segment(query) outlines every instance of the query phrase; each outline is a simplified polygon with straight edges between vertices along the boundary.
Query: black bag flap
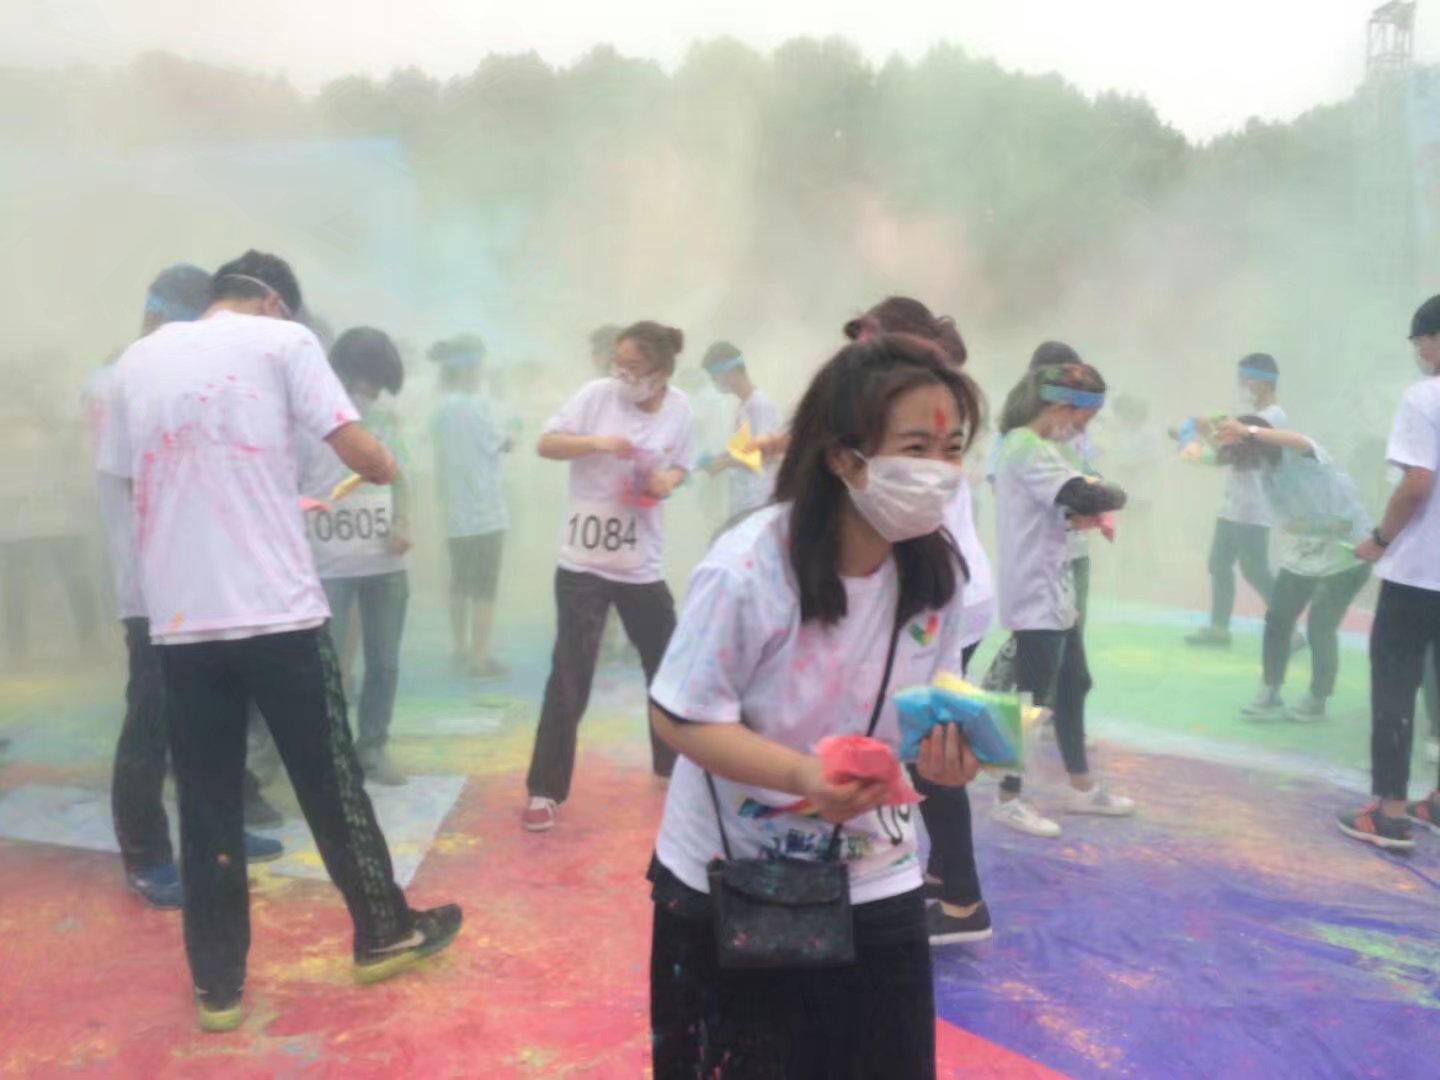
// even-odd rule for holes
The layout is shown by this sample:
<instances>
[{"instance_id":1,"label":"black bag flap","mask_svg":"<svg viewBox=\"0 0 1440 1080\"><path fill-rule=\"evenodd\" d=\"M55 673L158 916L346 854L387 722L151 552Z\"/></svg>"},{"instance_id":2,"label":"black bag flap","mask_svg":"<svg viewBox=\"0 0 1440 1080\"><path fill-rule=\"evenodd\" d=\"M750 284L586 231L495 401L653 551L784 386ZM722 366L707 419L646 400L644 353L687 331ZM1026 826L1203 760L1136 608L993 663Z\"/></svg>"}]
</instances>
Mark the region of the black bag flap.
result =
<instances>
[{"instance_id":1,"label":"black bag flap","mask_svg":"<svg viewBox=\"0 0 1440 1080\"><path fill-rule=\"evenodd\" d=\"M713 884L718 877L723 886L756 902L784 906L809 906L837 903L847 894L849 873L843 864L835 862L819 862L782 858L778 859L745 859L712 863L710 877Z\"/></svg>"}]
</instances>

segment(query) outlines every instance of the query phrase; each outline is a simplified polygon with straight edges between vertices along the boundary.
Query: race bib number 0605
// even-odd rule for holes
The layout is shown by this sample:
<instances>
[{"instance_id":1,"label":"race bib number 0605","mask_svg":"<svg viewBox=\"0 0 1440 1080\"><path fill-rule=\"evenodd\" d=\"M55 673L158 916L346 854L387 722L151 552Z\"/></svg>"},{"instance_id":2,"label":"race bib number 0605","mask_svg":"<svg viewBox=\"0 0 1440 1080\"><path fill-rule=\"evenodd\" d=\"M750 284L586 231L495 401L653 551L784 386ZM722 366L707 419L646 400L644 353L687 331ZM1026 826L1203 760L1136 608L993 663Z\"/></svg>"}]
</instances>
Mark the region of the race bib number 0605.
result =
<instances>
[{"instance_id":1,"label":"race bib number 0605","mask_svg":"<svg viewBox=\"0 0 1440 1080\"><path fill-rule=\"evenodd\" d=\"M598 570L628 570L638 568L643 561L638 518L632 509L617 503L590 503L576 502L571 504L570 511L562 527L560 553L563 561Z\"/></svg>"},{"instance_id":2,"label":"race bib number 0605","mask_svg":"<svg viewBox=\"0 0 1440 1080\"><path fill-rule=\"evenodd\" d=\"M360 491L334 506L306 514L307 531L312 542L322 555L331 559L384 554L392 528L390 495L388 491Z\"/></svg>"}]
</instances>

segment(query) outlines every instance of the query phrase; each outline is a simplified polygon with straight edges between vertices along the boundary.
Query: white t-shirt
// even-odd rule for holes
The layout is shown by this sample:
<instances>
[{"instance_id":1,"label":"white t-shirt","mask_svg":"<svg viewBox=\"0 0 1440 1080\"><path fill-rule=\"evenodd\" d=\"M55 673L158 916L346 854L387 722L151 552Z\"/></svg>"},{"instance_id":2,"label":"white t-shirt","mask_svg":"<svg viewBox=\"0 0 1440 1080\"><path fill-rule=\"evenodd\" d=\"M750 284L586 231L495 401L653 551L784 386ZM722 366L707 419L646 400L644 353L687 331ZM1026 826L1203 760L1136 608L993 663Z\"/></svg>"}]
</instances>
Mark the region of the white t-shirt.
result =
<instances>
[{"instance_id":1,"label":"white t-shirt","mask_svg":"<svg viewBox=\"0 0 1440 1080\"><path fill-rule=\"evenodd\" d=\"M147 614L140 586L134 531L134 513L130 488L127 481L99 470L99 451L106 437L106 427L111 417L110 401L118 385L117 367L110 364L94 373L87 382L83 395L90 424L98 503L117 601L117 610L121 619L146 618Z\"/></svg>"},{"instance_id":2,"label":"white t-shirt","mask_svg":"<svg viewBox=\"0 0 1440 1080\"><path fill-rule=\"evenodd\" d=\"M773 495L775 474L778 470L778 460L772 459L762 463L762 471L757 474L737 464L726 470L728 480L729 514L733 517L763 505ZM742 424L747 424L752 438L774 434L781 429L781 419L778 411L761 390L755 389L748 400L741 403L735 418L734 430L738 431Z\"/></svg>"},{"instance_id":3,"label":"white t-shirt","mask_svg":"<svg viewBox=\"0 0 1440 1080\"><path fill-rule=\"evenodd\" d=\"M1259 471L1253 470L1238 470L1229 469L1218 517L1223 520L1235 523L1269 527L1274 524L1270 512L1268 502L1261 488ZM1286 414L1277 403L1252 413L1268 421L1273 428L1283 429L1287 421Z\"/></svg>"},{"instance_id":4,"label":"white t-shirt","mask_svg":"<svg viewBox=\"0 0 1440 1080\"><path fill-rule=\"evenodd\" d=\"M544 434L623 436L638 450L630 459L611 454L592 454L569 463L569 503L562 522L558 565L563 569L594 574L620 583L645 584L663 580L663 508L642 505L645 482L652 473L672 468L690 471L694 468L693 417L684 393L669 386L659 410L649 414L621 398L618 380L607 378L593 381L581 388L544 426Z\"/></svg>"},{"instance_id":5,"label":"white t-shirt","mask_svg":"<svg viewBox=\"0 0 1440 1080\"><path fill-rule=\"evenodd\" d=\"M788 551L789 503L761 509L722 535L693 573L678 627L649 693L662 709L689 722L738 723L792 749L812 754L823 736L865 733L880 685L895 614L898 581L893 559L865 579L845 579L848 615L835 627L801 623L798 594ZM780 809L797 803L797 796L715 778L731 850L736 859L771 853L803 858L821 857L833 828L819 818ZM883 808L845 824L840 856L848 862L853 902L865 903L912 891L921 883L915 840L915 807ZM714 807L701 768L682 756L671 780L656 850L660 862L692 889L707 893L706 864L723 851ZM946 609L913 617L901 632L889 693L927 683L940 672L959 673L961 662L962 597L959 591ZM893 704L884 706L874 736L899 749L898 719Z\"/></svg>"},{"instance_id":6,"label":"white t-shirt","mask_svg":"<svg viewBox=\"0 0 1440 1080\"><path fill-rule=\"evenodd\" d=\"M322 580L367 577L396 573L406 569L406 555L392 553L389 548L395 520L394 486L361 484L343 499L325 509L307 511L302 518L318 575ZM325 503L336 486L353 474L327 442L308 431L302 431L296 439L299 462L299 491L305 496ZM397 422L388 406L351 401L361 416L361 425L387 446L403 470L409 465L398 438L387 437L397 432Z\"/></svg>"},{"instance_id":7,"label":"white t-shirt","mask_svg":"<svg viewBox=\"0 0 1440 1080\"><path fill-rule=\"evenodd\" d=\"M964 647L978 643L987 633L995 612L995 588L990 560L979 539L974 521L973 495L967 478L963 478L947 514L946 525L965 559L970 576L964 588L961 642Z\"/></svg>"},{"instance_id":8,"label":"white t-shirt","mask_svg":"<svg viewBox=\"0 0 1440 1080\"><path fill-rule=\"evenodd\" d=\"M299 508L297 436L304 431L321 439L359 418L312 331L296 323L223 311L198 321L169 323L129 347L117 365L117 385L97 464L102 471L132 480L136 543L153 641L160 645L248 637L317 626L330 615L305 536Z\"/></svg>"},{"instance_id":9,"label":"white t-shirt","mask_svg":"<svg viewBox=\"0 0 1440 1080\"><path fill-rule=\"evenodd\" d=\"M1084 475L1091 475L1095 472L1094 466L1099 454L1087 431L1080 433L1063 446L1063 451L1069 455L1072 462ZM1069 529L1067 533L1067 553L1071 560L1087 558L1091 555L1089 531Z\"/></svg>"},{"instance_id":10,"label":"white t-shirt","mask_svg":"<svg viewBox=\"0 0 1440 1080\"><path fill-rule=\"evenodd\" d=\"M1440 592L1440 494L1433 490L1411 520L1394 539L1378 563L1378 575L1386 581ZM1414 467L1440 472L1440 376L1434 376L1412 385L1405 392L1393 426L1386 452L1387 461L1399 468Z\"/></svg>"},{"instance_id":11,"label":"white t-shirt","mask_svg":"<svg viewBox=\"0 0 1440 1080\"><path fill-rule=\"evenodd\" d=\"M1001 623L1008 630L1067 630L1075 625L1077 614L1067 512L1054 501L1065 483L1082 476L1062 445L1042 438L1028 427L1020 427L1003 436L996 465L995 487L999 568L999 603Z\"/></svg>"}]
</instances>

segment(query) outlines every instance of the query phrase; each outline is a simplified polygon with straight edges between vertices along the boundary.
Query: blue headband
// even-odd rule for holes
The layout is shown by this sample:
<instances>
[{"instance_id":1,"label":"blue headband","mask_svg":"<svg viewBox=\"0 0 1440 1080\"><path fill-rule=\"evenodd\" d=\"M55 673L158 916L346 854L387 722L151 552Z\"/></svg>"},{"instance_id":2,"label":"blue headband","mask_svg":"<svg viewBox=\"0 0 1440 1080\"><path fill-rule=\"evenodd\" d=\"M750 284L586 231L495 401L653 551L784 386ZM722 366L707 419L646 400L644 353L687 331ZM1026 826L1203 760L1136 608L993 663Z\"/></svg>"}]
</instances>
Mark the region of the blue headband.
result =
<instances>
[{"instance_id":1,"label":"blue headband","mask_svg":"<svg viewBox=\"0 0 1440 1080\"><path fill-rule=\"evenodd\" d=\"M1241 378L1252 380L1261 381L1273 384L1278 382L1278 373L1254 368L1241 366L1239 369L1239 374Z\"/></svg>"},{"instance_id":2,"label":"blue headband","mask_svg":"<svg viewBox=\"0 0 1440 1080\"><path fill-rule=\"evenodd\" d=\"M723 374L744 367L745 363L743 355L737 355L729 359L711 362L704 365L709 373L716 375Z\"/></svg>"},{"instance_id":3,"label":"blue headband","mask_svg":"<svg viewBox=\"0 0 1440 1080\"><path fill-rule=\"evenodd\" d=\"M1103 406L1105 398L1104 392L1089 392L1058 385L1047 384L1040 387L1040 397L1042 401L1054 404L1064 404L1079 408L1099 410Z\"/></svg>"},{"instance_id":4,"label":"blue headband","mask_svg":"<svg viewBox=\"0 0 1440 1080\"><path fill-rule=\"evenodd\" d=\"M147 294L145 305L145 314L158 316L166 321L196 321L203 312L203 309L195 309L187 305L151 292Z\"/></svg>"}]
</instances>

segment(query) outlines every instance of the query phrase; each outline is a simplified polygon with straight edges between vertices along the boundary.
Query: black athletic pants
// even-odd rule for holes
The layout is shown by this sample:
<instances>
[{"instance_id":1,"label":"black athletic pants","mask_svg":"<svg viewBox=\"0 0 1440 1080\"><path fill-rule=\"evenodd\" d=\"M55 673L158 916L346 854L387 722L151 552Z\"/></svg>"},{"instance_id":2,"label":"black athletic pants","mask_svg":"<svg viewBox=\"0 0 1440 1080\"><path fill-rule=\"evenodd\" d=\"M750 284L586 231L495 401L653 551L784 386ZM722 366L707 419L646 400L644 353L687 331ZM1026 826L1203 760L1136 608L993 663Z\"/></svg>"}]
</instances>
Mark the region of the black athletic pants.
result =
<instances>
[{"instance_id":1,"label":"black athletic pants","mask_svg":"<svg viewBox=\"0 0 1440 1080\"><path fill-rule=\"evenodd\" d=\"M249 940L248 880L243 841L242 777L245 765L247 704L253 699L263 713L328 873L344 897L354 924L355 955L397 942L412 933L412 914L394 877L389 852L364 787L348 724L337 659L326 627L236 640L160 647L166 690L171 752L179 795L182 878L185 886L184 937L194 983L201 998L219 1006L231 1004L243 988Z\"/></svg>"}]
</instances>

